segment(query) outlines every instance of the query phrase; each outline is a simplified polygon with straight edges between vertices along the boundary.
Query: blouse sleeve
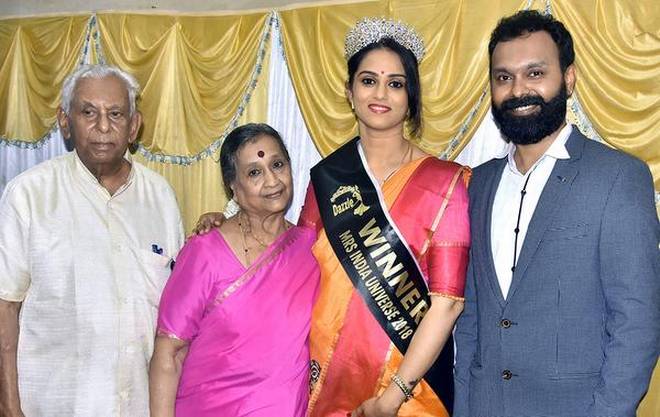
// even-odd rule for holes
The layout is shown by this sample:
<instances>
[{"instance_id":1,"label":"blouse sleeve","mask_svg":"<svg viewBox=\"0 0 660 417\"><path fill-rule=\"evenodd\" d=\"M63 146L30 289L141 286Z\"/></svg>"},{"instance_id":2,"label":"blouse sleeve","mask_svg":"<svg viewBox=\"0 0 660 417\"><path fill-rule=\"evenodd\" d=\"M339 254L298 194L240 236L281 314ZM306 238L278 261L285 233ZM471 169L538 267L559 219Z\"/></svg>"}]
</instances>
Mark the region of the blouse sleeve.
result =
<instances>
[{"instance_id":1,"label":"blouse sleeve","mask_svg":"<svg viewBox=\"0 0 660 417\"><path fill-rule=\"evenodd\" d=\"M315 230L318 232L321 228L320 214L313 187L310 181L307 188L304 204L298 222L298 226L310 228Z\"/></svg>"},{"instance_id":2,"label":"blouse sleeve","mask_svg":"<svg viewBox=\"0 0 660 417\"><path fill-rule=\"evenodd\" d=\"M429 270L429 294L442 296L463 301L470 238L469 213L468 209L469 199L467 189L467 183L469 176L469 170L461 174L463 178L457 181L443 216L432 238L428 254Z\"/></svg>"},{"instance_id":3,"label":"blouse sleeve","mask_svg":"<svg viewBox=\"0 0 660 417\"><path fill-rule=\"evenodd\" d=\"M196 337L199 331L199 325L204 315L214 287L213 258L209 256L210 251L205 247L204 240L208 235L194 237L188 241L179 254L173 271L166 285L160 300L158 322L158 334L174 337L186 341L190 341Z\"/></svg>"}]
</instances>

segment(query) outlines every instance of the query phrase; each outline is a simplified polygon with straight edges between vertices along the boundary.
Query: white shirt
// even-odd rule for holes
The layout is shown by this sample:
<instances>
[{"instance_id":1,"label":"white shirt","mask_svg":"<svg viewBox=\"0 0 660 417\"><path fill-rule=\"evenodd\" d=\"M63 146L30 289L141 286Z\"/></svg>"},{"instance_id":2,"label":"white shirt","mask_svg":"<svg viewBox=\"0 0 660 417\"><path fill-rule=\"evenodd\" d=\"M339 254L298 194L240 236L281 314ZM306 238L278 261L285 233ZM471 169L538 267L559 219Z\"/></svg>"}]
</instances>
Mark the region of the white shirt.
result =
<instances>
[{"instance_id":1,"label":"white shirt","mask_svg":"<svg viewBox=\"0 0 660 417\"><path fill-rule=\"evenodd\" d=\"M22 302L19 324L18 358L19 392L25 417L116 416L136 417L148 416L148 363L152 354L158 303L161 291L169 275L171 257L176 254L183 242L183 230L179 211L172 189L162 177L134 161L127 182L112 197L81 162L76 153L71 153L45 162L21 174L8 184L0 202L0 299Z\"/></svg>"},{"instance_id":2,"label":"white shirt","mask_svg":"<svg viewBox=\"0 0 660 417\"><path fill-rule=\"evenodd\" d=\"M503 296L507 297L513 276L515 231L521 202L521 195L525 182L529 179L526 188L526 194L523 200L516 251L516 263L528 230L528 226L544 187L558 159L566 159L570 157L565 145L572 131L572 126L568 123L562 129L555 140L537 162L523 175L517 168L514 158L516 147L511 143L500 157L507 156L507 164L503 171L495 196L491 216L491 244L493 259L497 276Z\"/></svg>"}]
</instances>

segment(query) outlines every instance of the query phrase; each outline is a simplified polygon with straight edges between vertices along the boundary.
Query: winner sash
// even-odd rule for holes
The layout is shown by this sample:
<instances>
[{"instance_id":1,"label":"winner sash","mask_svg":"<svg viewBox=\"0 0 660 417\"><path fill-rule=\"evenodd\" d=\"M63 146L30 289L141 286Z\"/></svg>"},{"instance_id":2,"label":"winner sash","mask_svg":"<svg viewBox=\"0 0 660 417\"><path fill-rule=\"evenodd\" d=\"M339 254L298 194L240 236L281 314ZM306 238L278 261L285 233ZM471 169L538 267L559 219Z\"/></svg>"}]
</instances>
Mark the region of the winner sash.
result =
<instances>
[{"instance_id":1,"label":"winner sash","mask_svg":"<svg viewBox=\"0 0 660 417\"><path fill-rule=\"evenodd\" d=\"M387 212L375 179L366 171L358 142L358 136L324 159L311 170L311 178L321 219L328 239L335 254L352 283L381 327L400 352L405 355L413 335L431 304L427 286L415 257ZM450 337L437 361L424 378L451 413L453 398L453 342Z\"/></svg>"}]
</instances>

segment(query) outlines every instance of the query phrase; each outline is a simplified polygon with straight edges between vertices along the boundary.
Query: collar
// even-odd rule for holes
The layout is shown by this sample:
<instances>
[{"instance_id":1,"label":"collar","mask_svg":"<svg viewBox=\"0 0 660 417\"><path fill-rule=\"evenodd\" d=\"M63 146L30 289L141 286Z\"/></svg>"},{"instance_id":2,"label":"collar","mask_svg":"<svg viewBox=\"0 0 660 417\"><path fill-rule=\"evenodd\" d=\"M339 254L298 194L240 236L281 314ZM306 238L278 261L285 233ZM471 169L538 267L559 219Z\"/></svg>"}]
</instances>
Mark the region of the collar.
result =
<instances>
[{"instance_id":1,"label":"collar","mask_svg":"<svg viewBox=\"0 0 660 417\"><path fill-rule=\"evenodd\" d=\"M570 123L567 123L560 131L558 135L551 145L529 170L530 173L541 161L547 157L555 158L555 160L566 159L570 159L570 154L566 148L566 144L572 132L573 128ZM516 145L510 142L506 146L497 157L501 159L501 158L507 157L507 165L510 170L521 175L517 168L514 158L516 149Z\"/></svg>"}]
</instances>

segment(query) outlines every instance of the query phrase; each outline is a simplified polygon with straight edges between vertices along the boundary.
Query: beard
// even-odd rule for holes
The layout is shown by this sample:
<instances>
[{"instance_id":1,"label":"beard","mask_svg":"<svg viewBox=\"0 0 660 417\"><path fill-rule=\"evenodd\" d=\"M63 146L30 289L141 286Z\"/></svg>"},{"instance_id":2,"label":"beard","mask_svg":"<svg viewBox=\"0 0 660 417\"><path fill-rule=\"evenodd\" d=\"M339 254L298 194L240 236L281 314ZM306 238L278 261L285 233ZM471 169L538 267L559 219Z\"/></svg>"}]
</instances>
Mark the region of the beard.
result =
<instances>
[{"instance_id":1,"label":"beard","mask_svg":"<svg viewBox=\"0 0 660 417\"><path fill-rule=\"evenodd\" d=\"M546 103L539 95L526 96L519 98L512 98L505 101L499 107L492 103L492 113L496 124L507 142L512 142L517 145L525 145L537 143L560 128L565 121L566 111L566 104L568 96L565 82L562 82L559 92ZM518 107L523 107L529 105L538 105L540 109L536 114L524 116L515 116L511 111Z\"/></svg>"}]
</instances>

